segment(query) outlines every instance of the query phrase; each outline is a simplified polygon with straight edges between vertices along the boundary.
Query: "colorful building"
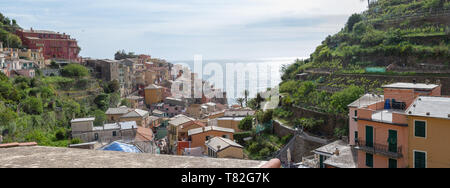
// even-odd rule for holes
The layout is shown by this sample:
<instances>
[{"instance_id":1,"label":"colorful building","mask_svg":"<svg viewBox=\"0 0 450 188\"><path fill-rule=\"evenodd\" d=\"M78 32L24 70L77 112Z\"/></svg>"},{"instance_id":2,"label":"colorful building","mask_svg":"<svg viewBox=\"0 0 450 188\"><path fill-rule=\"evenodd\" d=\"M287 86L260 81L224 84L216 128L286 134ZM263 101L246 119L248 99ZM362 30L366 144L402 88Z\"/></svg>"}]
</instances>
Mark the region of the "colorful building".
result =
<instances>
[{"instance_id":1,"label":"colorful building","mask_svg":"<svg viewBox=\"0 0 450 188\"><path fill-rule=\"evenodd\" d=\"M235 130L226 128L211 126L207 126L209 127L205 127L194 129L192 129L188 131L189 141L191 141L191 146L192 148L201 147L205 153L206 154L207 149L205 143L207 141L215 137L221 137L226 138L232 140L234 140L234 131Z\"/></svg>"},{"instance_id":2,"label":"colorful building","mask_svg":"<svg viewBox=\"0 0 450 188\"><path fill-rule=\"evenodd\" d=\"M244 159L243 146L242 146L231 140L226 138L220 137L215 137L205 142L208 151L207 152L207 153L209 157L216 158L229 158L240 159Z\"/></svg>"},{"instance_id":3,"label":"colorful building","mask_svg":"<svg viewBox=\"0 0 450 188\"><path fill-rule=\"evenodd\" d=\"M62 34L55 32L51 31L37 30L33 30L32 28L29 30L24 30L20 29L15 32L21 39L23 44L29 49L37 50L41 49L43 53L45 59L61 59L73 61L80 62L81 60L78 55L81 49L78 45L76 40L71 38L70 35Z\"/></svg>"},{"instance_id":4,"label":"colorful building","mask_svg":"<svg viewBox=\"0 0 450 188\"><path fill-rule=\"evenodd\" d=\"M418 96L440 96L441 86L430 84L404 83L396 83L384 86L384 103L383 101L360 107L356 110L357 116L357 132L354 133L358 136L355 144L358 151L358 168L404 168L409 166L409 125L406 110Z\"/></svg>"},{"instance_id":5,"label":"colorful building","mask_svg":"<svg viewBox=\"0 0 450 188\"><path fill-rule=\"evenodd\" d=\"M409 161L408 166L411 168L450 168L450 148L448 144L450 143L450 98L440 97L418 97L408 109L407 111L409 128L409 146L408 153Z\"/></svg>"},{"instance_id":6,"label":"colorful building","mask_svg":"<svg viewBox=\"0 0 450 188\"><path fill-rule=\"evenodd\" d=\"M145 88L145 104L150 106L151 105L155 104L160 103L164 100L163 95L163 87L156 85L152 84Z\"/></svg>"}]
</instances>

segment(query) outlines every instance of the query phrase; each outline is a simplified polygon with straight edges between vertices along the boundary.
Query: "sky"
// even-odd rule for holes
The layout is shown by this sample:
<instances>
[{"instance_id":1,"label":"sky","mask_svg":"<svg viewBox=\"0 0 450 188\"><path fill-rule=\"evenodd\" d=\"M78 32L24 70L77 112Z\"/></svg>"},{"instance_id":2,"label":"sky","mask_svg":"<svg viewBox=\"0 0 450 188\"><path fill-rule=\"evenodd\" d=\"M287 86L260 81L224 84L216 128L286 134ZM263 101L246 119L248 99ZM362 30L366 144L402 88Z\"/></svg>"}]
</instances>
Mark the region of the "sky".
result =
<instances>
[{"instance_id":1,"label":"sky","mask_svg":"<svg viewBox=\"0 0 450 188\"><path fill-rule=\"evenodd\" d=\"M327 36L338 32L345 24L349 16L354 13L360 13L366 9L367 4L358 0L125 0L0 0L0 12L6 16L16 20L22 28L40 30L50 30L68 34L77 39L82 50L80 55L84 57L101 58L113 58L116 51L121 50L131 51L140 54L149 54L153 57L166 59L170 61L194 59L194 55L203 55L203 59L241 59L287 57L308 57Z\"/></svg>"}]
</instances>

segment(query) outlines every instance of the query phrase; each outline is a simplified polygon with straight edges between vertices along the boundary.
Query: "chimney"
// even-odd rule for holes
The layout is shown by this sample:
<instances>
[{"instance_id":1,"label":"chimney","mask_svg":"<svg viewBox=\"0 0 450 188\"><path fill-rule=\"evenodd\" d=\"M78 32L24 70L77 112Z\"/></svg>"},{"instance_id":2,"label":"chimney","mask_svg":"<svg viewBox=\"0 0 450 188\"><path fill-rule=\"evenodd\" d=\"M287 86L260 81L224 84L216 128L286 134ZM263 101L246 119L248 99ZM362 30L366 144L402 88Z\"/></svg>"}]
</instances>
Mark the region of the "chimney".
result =
<instances>
[{"instance_id":1,"label":"chimney","mask_svg":"<svg viewBox=\"0 0 450 188\"><path fill-rule=\"evenodd\" d=\"M221 148L221 146L220 145L217 146L218 150L219 152Z\"/></svg>"},{"instance_id":2,"label":"chimney","mask_svg":"<svg viewBox=\"0 0 450 188\"><path fill-rule=\"evenodd\" d=\"M32 26L30 29L31 32L34 32Z\"/></svg>"},{"instance_id":3,"label":"chimney","mask_svg":"<svg viewBox=\"0 0 450 188\"><path fill-rule=\"evenodd\" d=\"M413 79L413 84L417 84L417 83L416 79Z\"/></svg>"},{"instance_id":4,"label":"chimney","mask_svg":"<svg viewBox=\"0 0 450 188\"><path fill-rule=\"evenodd\" d=\"M450 114L448 114L448 118L450 118Z\"/></svg>"},{"instance_id":5,"label":"chimney","mask_svg":"<svg viewBox=\"0 0 450 188\"><path fill-rule=\"evenodd\" d=\"M340 152L338 148L336 148L336 150L334 154L337 156L341 155L340 154Z\"/></svg>"}]
</instances>

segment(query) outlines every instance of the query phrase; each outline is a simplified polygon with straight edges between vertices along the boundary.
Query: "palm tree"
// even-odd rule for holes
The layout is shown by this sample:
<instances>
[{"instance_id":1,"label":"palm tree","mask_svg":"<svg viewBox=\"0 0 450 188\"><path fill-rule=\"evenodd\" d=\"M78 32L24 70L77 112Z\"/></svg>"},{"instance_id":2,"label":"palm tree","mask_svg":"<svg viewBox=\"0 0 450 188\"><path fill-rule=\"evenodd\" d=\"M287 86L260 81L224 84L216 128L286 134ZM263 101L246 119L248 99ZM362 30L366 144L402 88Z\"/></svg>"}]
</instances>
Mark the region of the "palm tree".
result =
<instances>
[{"instance_id":1,"label":"palm tree","mask_svg":"<svg viewBox=\"0 0 450 188\"><path fill-rule=\"evenodd\" d=\"M249 92L248 90L247 90L244 91L245 103L247 107L248 100Z\"/></svg>"},{"instance_id":2,"label":"palm tree","mask_svg":"<svg viewBox=\"0 0 450 188\"><path fill-rule=\"evenodd\" d=\"M241 105L239 106L243 107L243 104L245 99L243 98L239 98L235 100Z\"/></svg>"}]
</instances>

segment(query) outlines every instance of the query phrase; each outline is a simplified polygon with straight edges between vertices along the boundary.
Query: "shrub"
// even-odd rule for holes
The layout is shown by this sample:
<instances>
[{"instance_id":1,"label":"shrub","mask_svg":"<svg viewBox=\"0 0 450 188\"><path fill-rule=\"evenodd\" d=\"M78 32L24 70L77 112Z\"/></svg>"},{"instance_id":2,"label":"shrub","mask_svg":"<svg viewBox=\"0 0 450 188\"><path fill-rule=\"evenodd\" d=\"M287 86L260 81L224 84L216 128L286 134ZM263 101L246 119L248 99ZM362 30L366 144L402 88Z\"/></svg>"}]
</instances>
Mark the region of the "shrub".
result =
<instances>
[{"instance_id":1,"label":"shrub","mask_svg":"<svg viewBox=\"0 0 450 188\"><path fill-rule=\"evenodd\" d=\"M246 131L248 131L252 129L253 125L253 118L252 116L248 116L245 118L241 121L240 120L239 126L238 124L239 129Z\"/></svg>"},{"instance_id":2,"label":"shrub","mask_svg":"<svg viewBox=\"0 0 450 188\"><path fill-rule=\"evenodd\" d=\"M266 147L267 148L262 148L264 149L260 150L259 155L262 157L268 157L271 153L271 149Z\"/></svg>"},{"instance_id":3,"label":"shrub","mask_svg":"<svg viewBox=\"0 0 450 188\"><path fill-rule=\"evenodd\" d=\"M87 68L81 65L77 64L69 64L62 69L61 74L66 77L74 77L79 78L87 76L89 72L88 72Z\"/></svg>"},{"instance_id":4,"label":"shrub","mask_svg":"<svg viewBox=\"0 0 450 188\"><path fill-rule=\"evenodd\" d=\"M357 14L352 14L354 15L351 15L347 22L346 27L347 27L347 31L351 31L349 32L353 31L354 26L358 23L362 21L362 19L361 15Z\"/></svg>"},{"instance_id":5,"label":"shrub","mask_svg":"<svg viewBox=\"0 0 450 188\"><path fill-rule=\"evenodd\" d=\"M29 114L38 115L42 113L43 111L43 106L42 102L39 98L33 97L29 97L22 102L22 107L23 111Z\"/></svg>"},{"instance_id":6,"label":"shrub","mask_svg":"<svg viewBox=\"0 0 450 188\"><path fill-rule=\"evenodd\" d=\"M78 138L75 138L71 140L70 143L71 144L78 144L82 143L82 140Z\"/></svg>"},{"instance_id":7,"label":"shrub","mask_svg":"<svg viewBox=\"0 0 450 188\"><path fill-rule=\"evenodd\" d=\"M283 144L284 145L288 143L293 137L293 135L287 135L281 138L282 145Z\"/></svg>"},{"instance_id":8,"label":"shrub","mask_svg":"<svg viewBox=\"0 0 450 188\"><path fill-rule=\"evenodd\" d=\"M66 139L67 135L66 137L66 132L65 130L61 128L60 130L59 128L55 134L55 136L58 141Z\"/></svg>"}]
</instances>

